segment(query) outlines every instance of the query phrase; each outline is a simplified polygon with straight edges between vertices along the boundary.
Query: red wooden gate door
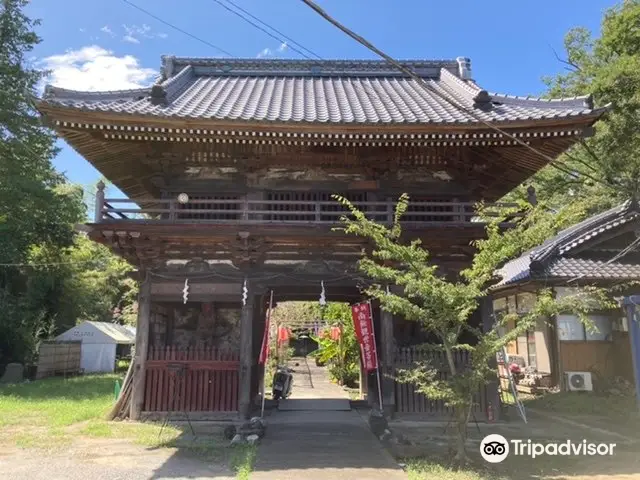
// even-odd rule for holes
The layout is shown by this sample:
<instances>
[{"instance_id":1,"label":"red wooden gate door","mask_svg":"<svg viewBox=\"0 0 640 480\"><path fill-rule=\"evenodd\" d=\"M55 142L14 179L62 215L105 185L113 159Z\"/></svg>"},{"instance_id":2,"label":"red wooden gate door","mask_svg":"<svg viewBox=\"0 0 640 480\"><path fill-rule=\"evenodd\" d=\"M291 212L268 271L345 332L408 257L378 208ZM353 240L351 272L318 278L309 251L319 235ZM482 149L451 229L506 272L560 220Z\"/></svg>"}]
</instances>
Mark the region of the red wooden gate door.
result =
<instances>
[{"instance_id":1,"label":"red wooden gate door","mask_svg":"<svg viewBox=\"0 0 640 480\"><path fill-rule=\"evenodd\" d=\"M158 348L150 348L147 361L144 411L151 412L185 411L190 412L232 412L238 410L239 356L236 352L223 351L212 348L199 349L195 348L180 349L171 346Z\"/></svg>"}]
</instances>

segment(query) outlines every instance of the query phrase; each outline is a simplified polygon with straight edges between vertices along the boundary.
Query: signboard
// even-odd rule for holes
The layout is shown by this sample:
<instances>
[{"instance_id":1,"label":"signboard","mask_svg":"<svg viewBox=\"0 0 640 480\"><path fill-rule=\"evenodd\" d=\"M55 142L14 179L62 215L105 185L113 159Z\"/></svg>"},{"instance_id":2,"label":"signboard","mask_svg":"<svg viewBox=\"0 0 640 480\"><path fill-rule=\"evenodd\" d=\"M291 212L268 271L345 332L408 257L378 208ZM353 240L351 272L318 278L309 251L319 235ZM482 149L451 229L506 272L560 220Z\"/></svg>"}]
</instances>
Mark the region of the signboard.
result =
<instances>
[{"instance_id":1,"label":"signboard","mask_svg":"<svg viewBox=\"0 0 640 480\"><path fill-rule=\"evenodd\" d=\"M378 362L371 310L371 306L369 302L363 303L352 305L352 316L354 323L355 332L360 346L363 365L367 373L378 368Z\"/></svg>"}]
</instances>

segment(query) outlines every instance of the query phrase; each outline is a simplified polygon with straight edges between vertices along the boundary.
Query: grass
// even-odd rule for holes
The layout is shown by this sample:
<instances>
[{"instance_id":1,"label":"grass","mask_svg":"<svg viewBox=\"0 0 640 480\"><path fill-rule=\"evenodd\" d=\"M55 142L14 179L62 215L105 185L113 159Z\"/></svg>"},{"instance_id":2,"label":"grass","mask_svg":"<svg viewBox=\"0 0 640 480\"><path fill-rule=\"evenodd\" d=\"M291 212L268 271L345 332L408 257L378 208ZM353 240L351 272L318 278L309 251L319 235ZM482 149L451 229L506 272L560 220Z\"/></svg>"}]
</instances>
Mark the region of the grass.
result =
<instances>
[{"instance_id":1,"label":"grass","mask_svg":"<svg viewBox=\"0 0 640 480\"><path fill-rule=\"evenodd\" d=\"M505 477L499 477L489 473L480 472L470 469L453 469L434 462L422 460L411 463L407 465L407 471L409 480L501 480Z\"/></svg>"},{"instance_id":2,"label":"grass","mask_svg":"<svg viewBox=\"0 0 640 480\"><path fill-rule=\"evenodd\" d=\"M0 426L23 425L61 427L104 416L114 401L114 389L115 379L122 379L116 375L87 375L67 379L59 378L45 379L33 382L10 385L0 387Z\"/></svg>"},{"instance_id":3,"label":"grass","mask_svg":"<svg viewBox=\"0 0 640 480\"><path fill-rule=\"evenodd\" d=\"M88 437L97 438L123 438L132 440L134 443L152 448L169 447L177 447L181 436L183 432L181 430L171 426L165 426L163 430L161 425L149 423L117 422L110 422L99 419L93 419L81 427L80 433Z\"/></svg>"},{"instance_id":4,"label":"grass","mask_svg":"<svg viewBox=\"0 0 640 480\"><path fill-rule=\"evenodd\" d=\"M121 439L149 448L175 448L204 462L228 465L238 479L247 480L252 470L257 448L249 446L228 447L222 438L206 438L195 442L179 428L150 423L123 422L110 422L103 419L114 402L114 387L116 378L122 380L118 374L80 376L66 379L53 378L13 385L0 386L0 444L7 442L24 449L39 449L48 451L67 447L76 441L88 438Z\"/></svg>"},{"instance_id":5,"label":"grass","mask_svg":"<svg viewBox=\"0 0 640 480\"><path fill-rule=\"evenodd\" d=\"M542 396L523 399L524 407L529 407L551 413L556 413L578 415L597 415L610 417L627 418L630 412L635 410L635 398L631 396L608 395L592 392L559 392L547 394Z\"/></svg>"},{"instance_id":6,"label":"grass","mask_svg":"<svg viewBox=\"0 0 640 480\"><path fill-rule=\"evenodd\" d=\"M231 458L229 463L232 470L235 474L237 480L249 480L254 465L257 447L248 445L246 446L238 446L233 448Z\"/></svg>"}]
</instances>

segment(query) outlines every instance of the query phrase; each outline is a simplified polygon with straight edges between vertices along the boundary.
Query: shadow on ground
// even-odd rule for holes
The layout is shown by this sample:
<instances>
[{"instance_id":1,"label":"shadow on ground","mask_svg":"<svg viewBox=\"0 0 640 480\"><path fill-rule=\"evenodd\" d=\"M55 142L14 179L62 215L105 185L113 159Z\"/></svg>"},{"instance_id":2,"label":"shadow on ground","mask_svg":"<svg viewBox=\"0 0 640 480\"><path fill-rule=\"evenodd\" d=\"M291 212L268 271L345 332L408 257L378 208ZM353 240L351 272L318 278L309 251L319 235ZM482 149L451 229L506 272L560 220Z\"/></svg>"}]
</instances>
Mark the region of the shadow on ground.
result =
<instances>
[{"instance_id":1,"label":"shadow on ground","mask_svg":"<svg viewBox=\"0 0 640 480\"><path fill-rule=\"evenodd\" d=\"M266 435L256 450L246 447L228 447L222 435L222 427L217 427L218 431L202 430L200 425L195 424L196 438L192 436L188 426L182 424L183 435L162 447L174 447L175 451L154 473L153 479L183 478L186 465L192 465L194 461L202 463L189 478L243 478L243 473L251 471L250 480L327 479L395 480L406 479L406 475L369 429L365 422L356 411L294 411L276 412L267 417L267 430Z\"/></svg>"}]
</instances>

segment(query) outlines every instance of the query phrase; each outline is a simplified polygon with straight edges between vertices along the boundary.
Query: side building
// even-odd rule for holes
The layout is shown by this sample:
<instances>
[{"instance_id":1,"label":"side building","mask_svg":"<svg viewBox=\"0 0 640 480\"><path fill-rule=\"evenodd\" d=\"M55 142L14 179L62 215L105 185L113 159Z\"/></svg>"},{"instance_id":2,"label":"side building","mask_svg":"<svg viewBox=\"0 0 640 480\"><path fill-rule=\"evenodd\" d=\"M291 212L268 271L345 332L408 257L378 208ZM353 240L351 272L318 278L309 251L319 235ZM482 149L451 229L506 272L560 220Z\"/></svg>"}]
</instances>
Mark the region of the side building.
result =
<instances>
[{"instance_id":1,"label":"side building","mask_svg":"<svg viewBox=\"0 0 640 480\"><path fill-rule=\"evenodd\" d=\"M203 412L237 412L248 416L258 388L260 369L256 366L268 290L274 290L276 300L317 300L321 281L326 284L328 301L360 301L355 264L365 243L332 230L343 211L330 196L341 193L380 222L391 222L396 198L406 191L411 197L411 208L404 220L407 237L421 239L445 272L456 273L468 263L473 253L470 242L484 235L483 225L474 218L473 204L479 200L494 202L591 131L602 110L594 109L590 98L546 99L491 94L474 83L469 59L408 61L404 64L425 79L427 88L382 61L317 61L220 59L163 57L161 78L153 87L111 92L80 92L48 86L38 108L60 136L129 198L107 199L102 185L97 192L95 219L85 227L91 238L108 246L139 269L142 282L136 346L137 366L132 417L174 408ZM376 325L385 372L393 369L394 329L400 338L409 334L402 321L377 312ZM175 405L169 397L169 365L183 364L192 392ZM544 157L477 121L478 117L543 152ZM385 397L394 402L394 384L385 385ZM188 286L187 303L182 303L185 280Z\"/></svg>"},{"instance_id":2,"label":"side building","mask_svg":"<svg viewBox=\"0 0 640 480\"><path fill-rule=\"evenodd\" d=\"M581 287L592 286L610 289L616 295L624 296L636 293L640 274L640 255L637 250L640 227L640 206L634 201L629 201L564 230L538 247L509 262L498 272L502 279L494 288L492 294L494 314L499 315L503 313L526 312L541 289L552 289L557 297L575 294ZM590 320L594 328L587 328L576 315L565 314L550 318L540 318L535 327L508 346L507 352L512 359L548 378L547 384L571 390L598 388L612 388L619 377L633 383L634 374L628 322L622 308L592 312ZM516 326L512 324L507 326L508 331Z\"/></svg>"}]
</instances>

